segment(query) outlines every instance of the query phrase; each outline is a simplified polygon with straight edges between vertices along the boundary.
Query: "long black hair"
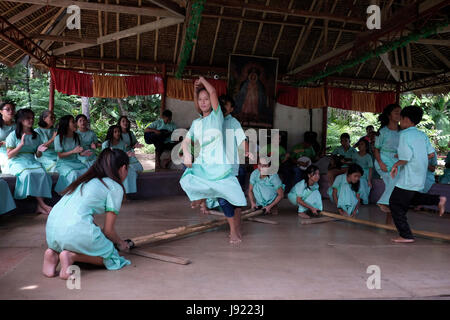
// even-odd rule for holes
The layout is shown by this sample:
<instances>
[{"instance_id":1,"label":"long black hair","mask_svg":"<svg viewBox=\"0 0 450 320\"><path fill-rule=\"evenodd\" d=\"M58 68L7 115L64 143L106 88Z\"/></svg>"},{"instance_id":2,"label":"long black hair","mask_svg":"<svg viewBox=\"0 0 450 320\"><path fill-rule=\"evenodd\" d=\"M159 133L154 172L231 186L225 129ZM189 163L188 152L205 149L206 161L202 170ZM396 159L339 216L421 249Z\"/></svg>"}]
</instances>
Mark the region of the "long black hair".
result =
<instances>
[{"instance_id":1,"label":"long black hair","mask_svg":"<svg viewBox=\"0 0 450 320\"><path fill-rule=\"evenodd\" d=\"M64 138L66 136L69 129L70 120L74 121L74 117L71 115L66 115L62 117L61 117L59 121L58 130L57 128L57 133L59 136L60 142L62 146ZM78 145L80 145L80 139L77 133L74 130L73 134L73 138Z\"/></svg>"},{"instance_id":2,"label":"long black hair","mask_svg":"<svg viewBox=\"0 0 450 320\"><path fill-rule=\"evenodd\" d=\"M347 174L347 176L350 176L351 174L359 172L361 175L361 177L364 173L364 172L363 168L360 165L356 164L351 164L348 169ZM358 192L359 190L360 185L360 181L356 182L358 183L350 183L353 191Z\"/></svg>"},{"instance_id":3,"label":"long black hair","mask_svg":"<svg viewBox=\"0 0 450 320\"><path fill-rule=\"evenodd\" d=\"M362 138L358 141L358 147L360 143L364 143L366 148L365 151L367 153L369 153L370 149L370 145L368 141L366 139Z\"/></svg>"},{"instance_id":4,"label":"long black hair","mask_svg":"<svg viewBox=\"0 0 450 320\"><path fill-rule=\"evenodd\" d=\"M21 139L24 129L23 131L23 126L22 122L26 117L31 115L34 119L35 114L30 108L19 109L15 116L16 127L15 132L17 139ZM32 127L31 129L32 135L32 139L36 139L37 135L37 134Z\"/></svg>"},{"instance_id":5,"label":"long black hair","mask_svg":"<svg viewBox=\"0 0 450 320\"><path fill-rule=\"evenodd\" d=\"M11 105L15 110L15 106L16 107L14 103L10 101L6 101L0 104L0 110L1 110L7 105ZM0 114L0 128L3 128L4 122L2 114Z\"/></svg>"},{"instance_id":6,"label":"long black hair","mask_svg":"<svg viewBox=\"0 0 450 320\"><path fill-rule=\"evenodd\" d=\"M130 141L130 148L133 147L133 142L131 132L131 123L127 117L128 116L121 116L118 121L117 124L120 128L121 132L122 135L122 129L120 123L123 118L125 118L126 119L128 124L127 123L126 132L128 133Z\"/></svg>"},{"instance_id":7,"label":"long black hair","mask_svg":"<svg viewBox=\"0 0 450 320\"><path fill-rule=\"evenodd\" d=\"M309 175L314 173L319 170L320 171L318 167L314 165L309 165L311 166L308 166L304 173L303 178L303 179L305 182L306 188L310 189L310 187L308 183L309 181Z\"/></svg>"},{"instance_id":8,"label":"long black hair","mask_svg":"<svg viewBox=\"0 0 450 320\"><path fill-rule=\"evenodd\" d=\"M89 168L87 172L82 175L75 181L62 191L62 195L70 194L74 192L78 187L80 185L93 179L98 178L107 188L107 186L103 180L103 178L107 177L111 179L120 184L124 192L124 196L126 192L119 175L119 169L124 165L129 165L129 158L127 154L122 150L114 149L107 148L102 151L93 165ZM80 191L82 192L83 185Z\"/></svg>"},{"instance_id":9,"label":"long black hair","mask_svg":"<svg viewBox=\"0 0 450 320\"><path fill-rule=\"evenodd\" d=\"M390 104L385 107L382 113L378 116L378 120L380 123L380 129L388 125L389 123L389 117L393 110L397 108L401 108L402 107L398 104L394 103L395 104Z\"/></svg>"},{"instance_id":10,"label":"long black hair","mask_svg":"<svg viewBox=\"0 0 450 320\"><path fill-rule=\"evenodd\" d=\"M48 124L45 122L45 118L46 118L53 113L49 110L44 110L46 111L43 111L39 118L38 125L42 128L46 128Z\"/></svg>"},{"instance_id":11,"label":"long black hair","mask_svg":"<svg viewBox=\"0 0 450 320\"><path fill-rule=\"evenodd\" d=\"M111 125L108 129L107 134L105 140L106 143L107 141L108 147L110 147L113 145L111 144L114 138L114 131L117 127L121 133L121 129L120 125ZM119 140L122 140L122 136L120 133L120 137Z\"/></svg>"}]
</instances>

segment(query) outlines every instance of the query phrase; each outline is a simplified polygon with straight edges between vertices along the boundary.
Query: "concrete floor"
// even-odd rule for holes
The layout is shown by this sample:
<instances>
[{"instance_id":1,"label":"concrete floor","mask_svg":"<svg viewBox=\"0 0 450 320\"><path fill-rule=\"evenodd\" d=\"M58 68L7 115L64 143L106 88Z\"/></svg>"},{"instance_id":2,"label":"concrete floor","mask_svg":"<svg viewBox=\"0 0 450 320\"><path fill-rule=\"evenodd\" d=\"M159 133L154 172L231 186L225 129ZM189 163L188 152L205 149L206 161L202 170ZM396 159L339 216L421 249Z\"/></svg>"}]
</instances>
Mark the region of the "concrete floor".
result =
<instances>
[{"instance_id":1,"label":"concrete floor","mask_svg":"<svg viewBox=\"0 0 450 320\"><path fill-rule=\"evenodd\" d=\"M186 266L163 262L133 255L126 255L133 263L119 271L109 271L95 267L81 266L81 289L68 290L65 281L55 278L49 279L40 274L45 247L45 216L30 214L0 217L0 299L328 299L419 298L448 299L450 295L450 243L418 238L415 244L394 244L390 242L393 232L357 225L347 222L331 222L312 225L301 225L294 209L286 199L282 201L279 215L264 217L278 221L278 226L251 222L244 222L244 242L237 246L228 245L226 227L221 229L158 245L152 250L189 258L193 262ZM186 197L171 197L158 200L144 201L130 201L124 204L117 221L117 231L124 239L147 234L183 225L192 224L218 217L203 217L191 210ZM450 233L450 215L440 219L436 214L410 212L409 217L413 229ZM371 265L378 265L381 271L381 289L368 290L366 283L369 276L366 268ZM379 222L384 222L384 215L374 205L362 207L359 217ZM329 202L325 200L325 209L334 210ZM103 223L101 216L96 222Z\"/></svg>"}]
</instances>

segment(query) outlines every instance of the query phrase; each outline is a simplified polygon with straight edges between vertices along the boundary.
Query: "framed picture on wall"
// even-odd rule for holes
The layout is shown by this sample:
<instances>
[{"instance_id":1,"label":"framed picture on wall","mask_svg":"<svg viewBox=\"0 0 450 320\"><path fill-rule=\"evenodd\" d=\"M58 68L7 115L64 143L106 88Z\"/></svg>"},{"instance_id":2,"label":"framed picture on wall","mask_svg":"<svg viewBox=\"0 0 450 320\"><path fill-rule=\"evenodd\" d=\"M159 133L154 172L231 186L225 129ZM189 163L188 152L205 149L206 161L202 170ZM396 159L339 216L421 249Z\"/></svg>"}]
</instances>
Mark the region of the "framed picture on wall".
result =
<instances>
[{"instance_id":1,"label":"framed picture on wall","mask_svg":"<svg viewBox=\"0 0 450 320\"><path fill-rule=\"evenodd\" d=\"M264 57L231 54L229 57L228 82L228 92L233 98L236 105L234 115L241 123L245 127L273 128L273 119L274 109L276 102L275 98L278 67L278 58Z\"/></svg>"}]
</instances>

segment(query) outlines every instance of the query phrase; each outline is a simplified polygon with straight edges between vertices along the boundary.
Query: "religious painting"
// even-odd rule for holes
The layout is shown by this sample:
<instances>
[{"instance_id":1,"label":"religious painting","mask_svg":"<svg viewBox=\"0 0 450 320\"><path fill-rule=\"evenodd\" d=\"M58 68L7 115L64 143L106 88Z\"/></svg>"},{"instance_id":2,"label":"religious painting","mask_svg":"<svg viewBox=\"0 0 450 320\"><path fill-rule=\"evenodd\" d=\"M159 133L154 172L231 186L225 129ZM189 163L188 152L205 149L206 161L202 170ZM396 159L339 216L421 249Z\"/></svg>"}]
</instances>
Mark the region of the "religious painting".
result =
<instances>
[{"instance_id":1,"label":"religious painting","mask_svg":"<svg viewBox=\"0 0 450 320\"><path fill-rule=\"evenodd\" d=\"M240 121L243 126L249 127L272 128L273 124L273 116L275 104L276 85L278 66L278 59L274 58L240 55L231 54L229 58L228 93L233 97L236 105L233 115Z\"/></svg>"}]
</instances>

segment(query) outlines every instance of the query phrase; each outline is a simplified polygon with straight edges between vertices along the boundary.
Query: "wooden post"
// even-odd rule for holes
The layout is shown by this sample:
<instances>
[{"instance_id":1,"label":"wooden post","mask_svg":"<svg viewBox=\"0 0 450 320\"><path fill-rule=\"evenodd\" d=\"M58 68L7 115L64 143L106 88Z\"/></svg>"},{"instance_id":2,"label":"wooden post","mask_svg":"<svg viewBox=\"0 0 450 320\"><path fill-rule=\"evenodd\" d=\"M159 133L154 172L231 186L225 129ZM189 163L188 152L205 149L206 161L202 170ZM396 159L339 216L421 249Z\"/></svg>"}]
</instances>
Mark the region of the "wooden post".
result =
<instances>
[{"instance_id":1,"label":"wooden post","mask_svg":"<svg viewBox=\"0 0 450 320\"><path fill-rule=\"evenodd\" d=\"M397 82L396 87L396 103L399 104L400 104L400 84L401 83Z\"/></svg>"},{"instance_id":2,"label":"wooden post","mask_svg":"<svg viewBox=\"0 0 450 320\"><path fill-rule=\"evenodd\" d=\"M52 77L51 72L50 74L49 93L49 111L54 111L54 101L55 87L54 80ZM52 56L50 60L50 66L52 67L56 67L56 57Z\"/></svg>"},{"instance_id":3,"label":"wooden post","mask_svg":"<svg viewBox=\"0 0 450 320\"><path fill-rule=\"evenodd\" d=\"M90 121L90 111L89 98L87 97L81 97L82 105L82 112Z\"/></svg>"},{"instance_id":4,"label":"wooden post","mask_svg":"<svg viewBox=\"0 0 450 320\"><path fill-rule=\"evenodd\" d=\"M328 80L329 79L325 78L324 83L325 96L326 106L322 108L322 147L325 151L326 150L327 132L328 108L329 104L328 89Z\"/></svg>"},{"instance_id":5,"label":"wooden post","mask_svg":"<svg viewBox=\"0 0 450 320\"><path fill-rule=\"evenodd\" d=\"M166 100L167 82L167 76L166 69L166 65L165 62L162 66L162 74L163 80L164 92L161 97L160 118L162 115L164 111L166 108Z\"/></svg>"}]
</instances>

